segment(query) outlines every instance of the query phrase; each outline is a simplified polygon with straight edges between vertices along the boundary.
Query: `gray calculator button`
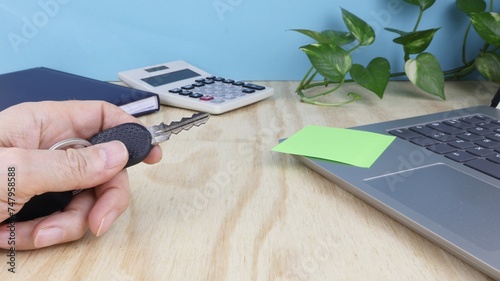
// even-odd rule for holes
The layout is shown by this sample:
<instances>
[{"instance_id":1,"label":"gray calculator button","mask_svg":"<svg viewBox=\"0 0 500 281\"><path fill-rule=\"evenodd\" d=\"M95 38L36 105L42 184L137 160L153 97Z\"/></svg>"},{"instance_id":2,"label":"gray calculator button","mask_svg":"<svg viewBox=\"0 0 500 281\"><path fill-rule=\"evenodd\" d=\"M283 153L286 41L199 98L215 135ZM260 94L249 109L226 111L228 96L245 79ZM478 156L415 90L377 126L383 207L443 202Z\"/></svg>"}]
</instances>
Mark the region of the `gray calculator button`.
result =
<instances>
[{"instance_id":1,"label":"gray calculator button","mask_svg":"<svg viewBox=\"0 0 500 281\"><path fill-rule=\"evenodd\" d=\"M214 98L214 99L209 102L220 104L218 103L222 103L226 100L219 98Z\"/></svg>"}]
</instances>

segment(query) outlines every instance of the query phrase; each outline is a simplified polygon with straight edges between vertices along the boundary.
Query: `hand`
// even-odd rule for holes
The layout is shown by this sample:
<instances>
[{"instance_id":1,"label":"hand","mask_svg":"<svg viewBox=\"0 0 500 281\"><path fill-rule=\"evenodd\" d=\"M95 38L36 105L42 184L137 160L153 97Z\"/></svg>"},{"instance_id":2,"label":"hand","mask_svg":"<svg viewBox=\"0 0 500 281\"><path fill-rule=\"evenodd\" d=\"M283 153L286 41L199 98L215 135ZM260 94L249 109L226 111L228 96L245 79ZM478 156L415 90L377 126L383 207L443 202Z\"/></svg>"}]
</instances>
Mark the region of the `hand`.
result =
<instances>
[{"instance_id":1,"label":"hand","mask_svg":"<svg viewBox=\"0 0 500 281\"><path fill-rule=\"evenodd\" d=\"M48 192L57 192L86 189L77 195L64 210L42 218L15 224L15 248L21 250L39 248L76 240L82 237L89 228L96 236L100 236L108 230L112 224L127 208L129 199L129 186L127 173L124 167L128 159L128 153L123 143L116 141L78 149L56 150L48 150L49 147L61 140L75 137L88 139L99 131L127 122L140 122L113 104L97 101L67 101L65 102L49 102L27 103L14 106L0 112L0 222L8 218L9 197L15 201L15 206L9 206L17 212L33 196ZM0 225L0 248L8 249L12 246L8 244L11 231L8 224ZM159 146L155 146L144 162L150 164L158 163L161 159L162 153ZM15 193L8 194L8 167L15 167Z\"/></svg>"}]
</instances>

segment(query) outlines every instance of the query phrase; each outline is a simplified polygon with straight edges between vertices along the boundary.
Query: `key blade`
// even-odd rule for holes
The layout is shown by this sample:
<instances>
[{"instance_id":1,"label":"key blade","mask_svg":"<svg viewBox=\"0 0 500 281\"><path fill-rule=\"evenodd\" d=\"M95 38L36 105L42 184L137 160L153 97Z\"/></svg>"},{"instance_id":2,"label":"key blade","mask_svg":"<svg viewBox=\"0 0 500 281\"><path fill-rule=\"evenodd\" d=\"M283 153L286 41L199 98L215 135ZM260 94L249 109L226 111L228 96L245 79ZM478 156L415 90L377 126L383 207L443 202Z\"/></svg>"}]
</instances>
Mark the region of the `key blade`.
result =
<instances>
[{"instance_id":1,"label":"key blade","mask_svg":"<svg viewBox=\"0 0 500 281\"><path fill-rule=\"evenodd\" d=\"M206 123L211 115L204 112L194 113L191 117L185 117L178 121L174 121L167 125L163 123L149 127L148 129L153 137L153 144L155 144L168 140L172 134L177 134L184 130L188 130L194 126L199 126Z\"/></svg>"}]
</instances>

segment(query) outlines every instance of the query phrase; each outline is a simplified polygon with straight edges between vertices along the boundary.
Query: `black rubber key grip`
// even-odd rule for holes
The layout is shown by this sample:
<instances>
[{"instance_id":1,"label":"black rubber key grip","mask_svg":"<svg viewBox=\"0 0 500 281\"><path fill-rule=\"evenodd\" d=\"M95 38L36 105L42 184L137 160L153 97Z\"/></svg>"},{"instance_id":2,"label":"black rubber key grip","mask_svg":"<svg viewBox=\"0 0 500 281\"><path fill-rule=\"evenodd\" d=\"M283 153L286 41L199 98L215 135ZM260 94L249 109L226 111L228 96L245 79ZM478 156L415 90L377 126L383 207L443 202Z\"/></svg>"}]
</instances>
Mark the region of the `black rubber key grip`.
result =
<instances>
[{"instance_id":1,"label":"black rubber key grip","mask_svg":"<svg viewBox=\"0 0 500 281\"><path fill-rule=\"evenodd\" d=\"M142 162L149 154L153 147L152 142L152 134L143 126L136 123L126 123L101 131L88 140L92 145L108 142L115 140L121 141L127 148L129 155L129 159L125 167L126 168Z\"/></svg>"}]
</instances>

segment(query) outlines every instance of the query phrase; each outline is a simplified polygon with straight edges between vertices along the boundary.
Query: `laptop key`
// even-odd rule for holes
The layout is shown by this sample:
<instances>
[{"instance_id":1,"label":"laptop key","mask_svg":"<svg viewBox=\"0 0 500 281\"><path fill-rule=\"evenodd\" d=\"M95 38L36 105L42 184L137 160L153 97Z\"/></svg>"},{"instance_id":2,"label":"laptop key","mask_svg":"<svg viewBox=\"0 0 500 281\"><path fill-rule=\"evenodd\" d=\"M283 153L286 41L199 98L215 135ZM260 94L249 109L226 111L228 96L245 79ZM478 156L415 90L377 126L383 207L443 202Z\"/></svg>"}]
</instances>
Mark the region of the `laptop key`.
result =
<instances>
[{"instance_id":1,"label":"laptop key","mask_svg":"<svg viewBox=\"0 0 500 281\"><path fill-rule=\"evenodd\" d=\"M440 132L436 132L428 136L430 137L437 140L442 142L446 142L451 141L456 139L457 138L452 135L450 135Z\"/></svg>"},{"instance_id":2,"label":"laptop key","mask_svg":"<svg viewBox=\"0 0 500 281\"><path fill-rule=\"evenodd\" d=\"M463 163L477 158L477 157L467 152L463 151L456 151L446 154L445 157L446 157L457 162Z\"/></svg>"},{"instance_id":3,"label":"laptop key","mask_svg":"<svg viewBox=\"0 0 500 281\"><path fill-rule=\"evenodd\" d=\"M469 132L474 134L483 136L486 135L491 134L491 131L481 127L476 127L466 130Z\"/></svg>"},{"instance_id":4,"label":"laptop key","mask_svg":"<svg viewBox=\"0 0 500 281\"><path fill-rule=\"evenodd\" d=\"M481 123L477 124L477 126L490 130L494 130L500 128L500 124L492 122L483 122L485 123Z\"/></svg>"},{"instance_id":5,"label":"laptop key","mask_svg":"<svg viewBox=\"0 0 500 281\"><path fill-rule=\"evenodd\" d=\"M447 143L450 145L459 149L466 149L474 147L475 145L474 143L466 141L460 139L456 139L458 140L455 140Z\"/></svg>"},{"instance_id":6,"label":"laptop key","mask_svg":"<svg viewBox=\"0 0 500 281\"><path fill-rule=\"evenodd\" d=\"M456 135L457 138L467 141L475 141L483 138L483 137L478 135L467 132L462 134Z\"/></svg>"},{"instance_id":7,"label":"laptop key","mask_svg":"<svg viewBox=\"0 0 500 281\"><path fill-rule=\"evenodd\" d=\"M457 150L457 149L449 145L444 143L439 143L441 144L432 145L426 148L429 149L429 150L439 154L446 154Z\"/></svg>"},{"instance_id":8,"label":"laptop key","mask_svg":"<svg viewBox=\"0 0 500 281\"><path fill-rule=\"evenodd\" d=\"M389 133L403 139L407 140L423 136L413 131L403 128L401 129L397 129L389 131L387 132Z\"/></svg>"},{"instance_id":9,"label":"laptop key","mask_svg":"<svg viewBox=\"0 0 500 281\"><path fill-rule=\"evenodd\" d=\"M493 150L484 148L485 147L476 146L476 147L468 149L466 151L474 155L481 157L485 157L495 153Z\"/></svg>"},{"instance_id":10,"label":"laptop key","mask_svg":"<svg viewBox=\"0 0 500 281\"><path fill-rule=\"evenodd\" d=\"M500 164L500 154L496 154L486 157L486 159L493 162L497 164Z\"/></svg>"},{"instance_id":11,"label":"laptop key","mask_svg":"<svg viewBox=\"0 0 500 281\"><path fill-rule=\"evenodd\" d=\"M491 149L492 148L494 148L500 146L500 142L495 141L485 138L487 139L482 139L475 142L475 144L476 144L483 147Z\"/></svg>"},{"instance_id":12,"label":"laptop key","mask_svg":"<svg viewBox=\"0 0 500 281\"><path fill-rule=\"evenodd\" d=\"M418 126L413 126L409 128L410 130L426 136L429 136L433 134L438 133L439 132L429 127L422 125L416 125Z\"/></svg>"},{"instance_id":13,"label":"laptop key","mask_svg":"<svg viewBox=\"0 0 500 281\"><path fill-rule=\"evenodd\" d=\"M427 124L427 126L441 132L453 135L458 134L464 133L465 131L440 122L435 122L433 123Z\"/></svg>"},{"instance_id":14,"label":"laptop key","mask_svg":"<svg viewBox=\"0 0 500 281\"><path fill-rule=\"evenodd\" d=\"M438 144L439 142L433 139L425 137L421 137L417 138L414 138L409 141L417 145L424 147L432 145Z\"/></svg>"},{"instance_id":15,"label":"laptop key","mask_svg":"<svg viewBox=\"0 0 500 281\"><path fill-rule=\"evenodd\" d=\"M460 129L468 129L476 126L473 126L475 125L469 123L458 120L448 120L443 122L443 123Z\"/></svg>"},{"instance_id":16,"label":"laptop key","mask_svg":"<svg viewBox=\"0 0 500 281\"><path fill-rule=\"evenodd\" d=\"M485 119L483 116L479 115L475 115L473 116L469 116L461 118L460 120L466 122L466 123L475 124L482 123L486 120Z\"/></svg>"},{"instance_id":17,"label":"laptop key","mask_svg":"<svg viewBox=\"0 0 500 281\"><path fill-rule=\"evenodd\" d=\"M500 165L494 163L490 161L483 159L475 159L464 163L464 165L484 173L493 177L497 179L500 179Z\"/></svg>"},{"instance_id":18,"label":"laptop key","mask_svg":"<svg viewBox=\"0 0 500 281\"><path fill-rule=\"evenodd\" d=\"M496 141L500 142L500 133L491 133L493 134L485 135L486 138Z\"/></svg>"}]
</instances>

